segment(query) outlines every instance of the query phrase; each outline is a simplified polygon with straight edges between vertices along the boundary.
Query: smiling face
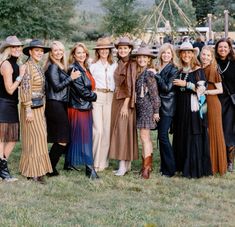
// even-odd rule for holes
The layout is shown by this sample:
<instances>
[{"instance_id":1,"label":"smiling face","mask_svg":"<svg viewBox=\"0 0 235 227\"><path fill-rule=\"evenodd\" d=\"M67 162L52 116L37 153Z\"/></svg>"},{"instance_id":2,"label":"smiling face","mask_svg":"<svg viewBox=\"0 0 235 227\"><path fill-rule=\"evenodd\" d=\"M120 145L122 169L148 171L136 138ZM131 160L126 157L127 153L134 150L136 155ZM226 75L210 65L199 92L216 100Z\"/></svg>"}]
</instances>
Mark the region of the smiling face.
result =
<instances>
[{"instance_id":1,"label":"smiling face","mask_svg":"<svg viewBox=\"0 0 235 227\"><path fill-rule=\"evenodd\" d=\"M161 57L162 63L168 63L172 60L173 54L172 56L172 51L169 49L165 49L167 50L163 51Z\"/></svg>"},{"instance_id":2,"label":"smiling face","mask_svg":"<svg viewBox=\"0 0 235 227\"><path fill-rule=\"evenodd\" d=\"M110 52L110 49L105 49L107 48L103 49L99 49L98 52L101 59L103 59L107 60L108 56Z\"/></svg>"},{"instance_id":3,"label":"smiling face","mask_svg":"<svg viewBox=\"0 0 235 227\"><path fill-rule=\"evenodd\" d=\"M128 46L118 46L117 51L118 49L118 55L122 58L127 57L130 53L132 49Z\"/></svg>"},{"instance_id":4,"label":"smiling face","mask_svg":"<svg viewBox=\"0 0 235 227\"><path fill-rule=\"evenodd\" d=\"M218 45L217 52L221 59L224 60L225 60L230 52L230 50L229 46L227 42L220 42Z\"/></svg>"},{"instance_id":5,"label":"smiling face","mask_svg":"<svg viewBox=\"0 0 235 227\"><path fill-rule=\"evenodd\" d=\"M64 54L64 52L63 48L62 48L57 45L53 45L51 49L51 55L55 60L59 61L63 58Z\"/></svg>"},{"instance_id":6,"label":"smiling face","mask_svg":"<svg viewBox=\"0 0 235 227\"><path fill-rule=\"evenodd\" d=\"M150 59L148 56L141 55L136 57L137 63L141 68L143 68L147 67L148 64Z\"/></svg>"},{"instance_id":7,"label":"smiling face","mask_svg":"<svg viewBox=\"0 0 235 227\"><path fill-rule=\"evenodd\" d=\"M35 62L39 62L42 58L44 53L44 49L43 48L35 47L36 48L31 48L33 49L29 50L29 53L31 57Z\"/></svg>"},{"instance_id":8,"label":"smiling face","mask_svg":"<svg viewBox=\"0 0 235 227\"><path fill-rule=\"evenodd\" d=\"M10 52L11 56L16 57L18 58L18 56L19 58L22 53L22 46L13 46L12 45L11 50Z\"/></svg>"},{"instance_id":9,"label":"smiling face","mask_svg":"<svg viewBox=\"0 0 235 227\"><path fill-rule=\"evenodd\" d=\"M78 46L75 50L74 54L74 58L78 63L83 64L84 64L84 63L86 59L87 55L84 49L80 46Z\"/></svg>"},{"instance_id":10,"label":"smiling face","mask_svg":"<svg viewBox=\"0 0 235 227\"><path fill-rule=\"evenodd\" d=\"M188 50L182 50L180 53L180 59L182 60L183 64L187 65L191 65L190 64L193 58L194 53L192 52L194 51Z\"/></svg>"},{"instance_id":11,"label":"smiling face","mask_svg":"<svg viewBox=\"0 0 235 227\"><path fill-rule=\"evenodd\" d=\"M213 57L211 51L206 49L202 49L200 56L201 63L202 63L204 67L205 67L211 64L213 58L211 57Z\"/></svg>"}]
</instances>

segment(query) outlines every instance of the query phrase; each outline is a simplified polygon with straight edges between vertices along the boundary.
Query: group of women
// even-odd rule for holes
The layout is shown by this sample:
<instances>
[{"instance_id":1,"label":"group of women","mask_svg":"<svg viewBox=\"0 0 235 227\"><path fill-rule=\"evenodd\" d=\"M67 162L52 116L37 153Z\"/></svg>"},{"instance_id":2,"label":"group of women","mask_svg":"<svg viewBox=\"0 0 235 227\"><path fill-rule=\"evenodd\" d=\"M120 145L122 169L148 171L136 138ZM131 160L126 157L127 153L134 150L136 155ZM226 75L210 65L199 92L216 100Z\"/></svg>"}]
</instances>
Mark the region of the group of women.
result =
<instances>
[{"instance_id":1,"label":"group of women","mask_svg":"<svg viewBox=\"0 0 235 227\"><path fill-rule=\"evenodd\" d=\"M197 178L218 173L222 175L229 171L233 171L235 147L235 112L232 96L235 92L235 58L231 43L225 39L218 41L214 49L205 46L200 53L201 64L197 58L198 50L186 41L175 51L172 45L167 43L162 45L159 51L156 65L152 64L155 57L147 46L140 47L133 55L134 45L128 37L122 37L113 45L109 38L99 38L94 48L95 52L95 59L89 64L89 52L84 43L76 43L70 51L68 65L67 64L64 45L58 41L53 41L50 47L45 47L40 40L33 40L24 48L16 36L9 36L0 46L0 71L0 177L9 181L17 180L8 171L7 160L15 144L19 140L18 87L20 98L20 113L22 149L19 168L22 175L33 181L44 183L44 175L55 176L59 174L56 167L62 154L65 154L64 170L76 170L81 165L85 165L85 175L91 179L99 179L97 172L105 170L109 165L109 159L119 160L119 168L113 172L117 176L124 176L131 168L131 161L138 159L137 129L139 129L140 138L142 146L142 167L140 171L141 178L148 179L153 168L153 148L150 131L158 129L161 162L160 171L162 175L170 177L174 176L176 172L181 172L183 176L190 178ZM17 60L23 51L27 58L26 63L19 67ZM43 70L42 66L43 54L50 52ZM117 50L117 63L113 58L113 51L115 46ZM169 131L173 131L173 144L172 146L169 137ZM47 143L53 143L48 155Z\"/></svg>"}]
</instances>

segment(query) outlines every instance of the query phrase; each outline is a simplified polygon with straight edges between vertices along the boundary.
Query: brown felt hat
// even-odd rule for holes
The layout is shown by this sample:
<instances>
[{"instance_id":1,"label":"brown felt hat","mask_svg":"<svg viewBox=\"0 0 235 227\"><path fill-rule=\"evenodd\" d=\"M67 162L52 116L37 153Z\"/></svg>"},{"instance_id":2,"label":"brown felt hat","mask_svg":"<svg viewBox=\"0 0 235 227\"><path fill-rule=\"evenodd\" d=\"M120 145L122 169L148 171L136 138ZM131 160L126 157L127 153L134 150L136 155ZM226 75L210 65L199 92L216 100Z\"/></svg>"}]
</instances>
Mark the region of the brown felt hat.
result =
<instances>
[{"instance_id":1,"label":"brown felt hat","mask_svg":"<svg viewBox=\"0 0 235 227\"><path fill-rule=\"evenodd\" d=\"M106 37L104 38L100 38L97 40L96 47L92 48L95 49L110 49L114 48L114 46L111 41L110 38Z\"/></svg>"},{"instance_id":2,"label":"brown felt hat","mask_svg":"<svg viewBox=\"0 0 235 227\"><path fill-rule=\"evenodd\" d=\"M131 46L129 47L134 48L134 45L131 40L127 37L122 37L115 43L115 47L118 48L118 46Z\"/></svg>"},{"instance_id":3,"label":"brown felt hat","mask_svg":"<svg viewBox=\"0 0 235 227\"><path fill-rule=\"evenodd\" d=\"M137 51L136 53L132 54L133 57L142 56L147 56L152 58L156 58L156 54L155 56L152 52L151 49L150 49L147 47L140 47Z\"/></svg>"}]
</instances>

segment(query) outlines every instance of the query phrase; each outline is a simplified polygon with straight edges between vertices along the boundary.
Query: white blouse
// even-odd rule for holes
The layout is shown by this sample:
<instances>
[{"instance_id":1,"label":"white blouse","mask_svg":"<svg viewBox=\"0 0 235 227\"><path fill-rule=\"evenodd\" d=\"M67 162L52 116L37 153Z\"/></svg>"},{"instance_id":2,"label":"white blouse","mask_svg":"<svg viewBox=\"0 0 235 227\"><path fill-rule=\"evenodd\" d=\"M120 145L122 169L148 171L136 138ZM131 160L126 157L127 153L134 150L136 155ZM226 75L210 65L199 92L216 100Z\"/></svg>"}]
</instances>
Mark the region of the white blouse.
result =
<instances>
[{"instance_id":1,"label":"white blouse","mask_svg":"<svg viewBox=\"0 0 235 227\"><path fill-rule=\"evenodd\" d=\"M112 91L114 91L115 87L114 78L114 72L117 66L117 64L115 61L111 66L108 62L105 66L101 61L102 60L98 60L97 62L90 65L90 71L92 75L95 80L96 84L96 88L101 89L109 89Z\"/></svg>"}]
</instances>

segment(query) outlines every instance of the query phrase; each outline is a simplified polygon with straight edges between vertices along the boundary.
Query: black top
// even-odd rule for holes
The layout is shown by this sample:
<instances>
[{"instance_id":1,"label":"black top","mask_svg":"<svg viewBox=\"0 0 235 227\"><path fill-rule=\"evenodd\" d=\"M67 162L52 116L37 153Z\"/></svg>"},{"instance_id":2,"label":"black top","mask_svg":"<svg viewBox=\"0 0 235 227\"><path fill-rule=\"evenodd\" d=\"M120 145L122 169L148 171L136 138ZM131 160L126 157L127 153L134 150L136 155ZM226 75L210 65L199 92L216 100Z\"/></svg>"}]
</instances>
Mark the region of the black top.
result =
<instances>
[{"instance_id":1,"label":"black top","mask_svg":"<svg viewBox=\"0 0 235 227\"><path fill-rule=\"evenodd\" d=\"M0 73L0 98L2 98L15 101L18 103L18 88L16 89L12 95L11 95L7 92L5 88L3 76ZM17 58L12 56L8 59L8 60L11 65L13 69L12 79L14 83L14 80L15 82L17 76L19 76L19 67L17 63Z\"/></svg>"}]
</instances>

